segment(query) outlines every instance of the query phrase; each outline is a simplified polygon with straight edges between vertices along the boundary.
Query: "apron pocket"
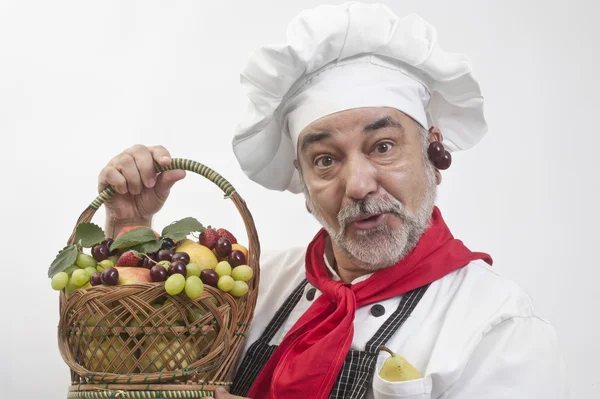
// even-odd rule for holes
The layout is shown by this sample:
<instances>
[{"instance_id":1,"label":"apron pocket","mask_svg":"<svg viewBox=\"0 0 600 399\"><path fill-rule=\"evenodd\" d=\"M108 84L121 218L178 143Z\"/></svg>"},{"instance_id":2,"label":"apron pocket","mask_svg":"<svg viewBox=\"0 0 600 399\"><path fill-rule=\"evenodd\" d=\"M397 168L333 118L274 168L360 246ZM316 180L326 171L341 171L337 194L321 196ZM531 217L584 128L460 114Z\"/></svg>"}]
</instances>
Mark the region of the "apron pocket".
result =
<instances>
[{"instance_id":1,"label":"apron pocket","mask_svg":"<svg viewBox=\"0 0 600 399\"><path fill-rule=\"evenodd\" d=\"M375 373L373 381L373 394L375 399L392 399L400 397L404 399L431 399L432 381L430 375L424 378L401 382L390 382L381 378L378 373Z\"/></svg>"}]
</instances>

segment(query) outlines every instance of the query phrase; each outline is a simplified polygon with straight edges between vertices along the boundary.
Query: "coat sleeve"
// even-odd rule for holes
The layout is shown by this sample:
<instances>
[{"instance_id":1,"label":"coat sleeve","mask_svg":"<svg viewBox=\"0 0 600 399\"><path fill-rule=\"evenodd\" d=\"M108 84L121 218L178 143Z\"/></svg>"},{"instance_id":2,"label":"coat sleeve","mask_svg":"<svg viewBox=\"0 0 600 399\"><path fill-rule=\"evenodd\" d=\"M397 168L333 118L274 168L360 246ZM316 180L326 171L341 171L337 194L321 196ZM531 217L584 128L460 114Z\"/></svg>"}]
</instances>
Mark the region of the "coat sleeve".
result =
<instances>
[{"instance_id":1,"label":"coat sleeve","mask_svg":"<svg viewBox=\"0 0 600 399\"><path fill-rule=\"evenodd\" d=\"M549 399L568 399L568 391L565 365L559 350L558 340L554 328L547 322L536 317L512 317L498 324L485 335L469 359L460 378L438 398L443 399L457 399L472 398L501 399L499 398L522 399L540 398Z\"/></svg>"}]
</instances>

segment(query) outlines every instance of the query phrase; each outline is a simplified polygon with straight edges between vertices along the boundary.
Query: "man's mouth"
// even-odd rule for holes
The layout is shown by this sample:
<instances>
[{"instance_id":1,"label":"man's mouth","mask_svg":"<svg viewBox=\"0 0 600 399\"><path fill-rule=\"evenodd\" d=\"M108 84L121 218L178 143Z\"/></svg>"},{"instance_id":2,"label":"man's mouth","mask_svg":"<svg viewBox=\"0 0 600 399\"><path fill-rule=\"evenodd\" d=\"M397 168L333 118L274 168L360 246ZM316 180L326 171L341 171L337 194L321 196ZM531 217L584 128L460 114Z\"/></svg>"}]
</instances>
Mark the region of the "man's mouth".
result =
<instances>
[{"instance_id":1,"label":"man's mouth","mask_svg":"<svg viewBox=\"0 0 600 399\"><path fill-rule=\"evenodd\" d=\"M364 215L359 218L352 221L350 225L355 227L355 228L363 230L370 229L374 228L384 223L389 213L379 213L377 214L372 214Z\"/></svg>"}]
</instances>

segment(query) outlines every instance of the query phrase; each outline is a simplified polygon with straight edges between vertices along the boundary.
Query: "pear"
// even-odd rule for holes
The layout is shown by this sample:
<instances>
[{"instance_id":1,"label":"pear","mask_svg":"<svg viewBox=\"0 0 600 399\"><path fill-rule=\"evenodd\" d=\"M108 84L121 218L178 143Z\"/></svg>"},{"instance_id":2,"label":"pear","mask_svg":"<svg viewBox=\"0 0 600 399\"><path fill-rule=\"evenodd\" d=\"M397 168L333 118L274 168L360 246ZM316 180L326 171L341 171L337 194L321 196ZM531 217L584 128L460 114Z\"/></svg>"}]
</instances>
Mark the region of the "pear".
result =
<instances>
[{"instance_id":1,"label":"pear","mask_svg":"<svg viewBox=\"0 0 600 399\"><path fill-rule=\"evenodd\" d=\"M379 376L383 379L392 382L400 382L423 378L417 369L413 366L403 357L395 353L385 346L382 346L378 349L388 352L391 356L387 358L380 371L379 372Z\"/></svg>"}]
</instances>

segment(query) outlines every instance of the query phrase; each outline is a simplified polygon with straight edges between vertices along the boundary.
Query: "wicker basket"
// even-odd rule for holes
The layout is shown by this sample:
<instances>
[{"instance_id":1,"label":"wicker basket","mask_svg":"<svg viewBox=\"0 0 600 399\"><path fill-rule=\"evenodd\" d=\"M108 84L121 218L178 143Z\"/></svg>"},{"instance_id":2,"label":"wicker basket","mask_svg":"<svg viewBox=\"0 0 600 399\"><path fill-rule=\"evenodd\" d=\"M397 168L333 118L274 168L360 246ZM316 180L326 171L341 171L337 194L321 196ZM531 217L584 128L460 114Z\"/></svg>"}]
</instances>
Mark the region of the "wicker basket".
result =
<instances>
[{"instance_id":1,"label":"wicker basket","mask_svg":"<svg viewBox=\"0 0 600 399\"><path fill-rule=\"evenodd\" d=\"M231 385L232 374L253 316L258 291L260 246L253 219L242 198L224 178L206 166L192 160L174 159L168 167L156 166L157 171L182 169L200 174L214 183L225 193L225 197L232 200L243 218L248 236L248 265L254 270L254 277L248 282L249 292L239 299L206 285L201 297L193 301L184 294L173 296L166 294L163 283L148 283L112 286L98 286L76 290L67 297L62 290L60 294L60 319L58 329L59 351L71 371L72 384L69 388L68 398L194 398L213 396L216 387ZM89 222L99 207L116 192L109 186L88 206L79 219L67 244L73 244L75 229L82 223Z\"/></svg>"}]
</instances>

